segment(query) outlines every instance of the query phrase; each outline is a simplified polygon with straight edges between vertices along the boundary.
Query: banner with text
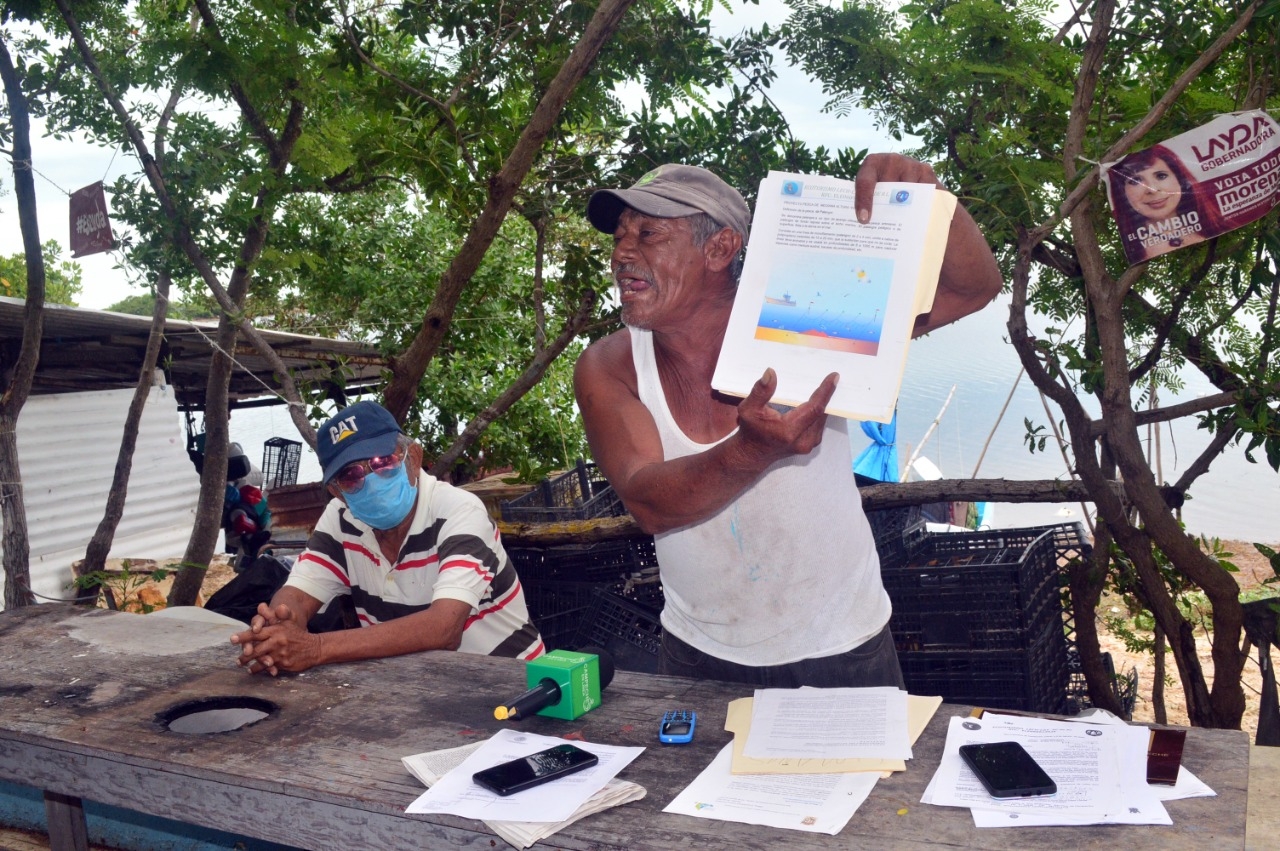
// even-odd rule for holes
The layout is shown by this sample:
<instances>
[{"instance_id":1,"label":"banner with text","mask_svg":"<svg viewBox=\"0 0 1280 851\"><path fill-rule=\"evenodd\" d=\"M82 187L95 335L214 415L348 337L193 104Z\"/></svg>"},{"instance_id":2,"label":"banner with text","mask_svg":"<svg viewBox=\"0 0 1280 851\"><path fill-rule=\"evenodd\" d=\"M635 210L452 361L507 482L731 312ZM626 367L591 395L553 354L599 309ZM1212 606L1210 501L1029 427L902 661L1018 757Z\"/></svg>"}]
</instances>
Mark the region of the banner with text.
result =
<instances>
[{"instance_id":1,"label":"banner with text","mask_svg":"<svg viewBox=\"0 0 1280 851\"><path fill-rule=\"evenodd\" d=\"M113 246L113 238L108 217L103 182L98 182L73 192L70 197L70 244L72 257L80 257L110 250Z\"/></svg>"},{"instance_id":2,"label":"banner with text","mask_svg":"<svg viewBox=\"0 0 1280 851\"><path fill-rule=\"evenodd\" d=\"M1102 166L1103 179L1129 264L1136 264L1187 245L1195 244L1258 220L1280 202L1280 125L1262 109L1221 115L1203 126Z\"/></svg>"}]
</instances>

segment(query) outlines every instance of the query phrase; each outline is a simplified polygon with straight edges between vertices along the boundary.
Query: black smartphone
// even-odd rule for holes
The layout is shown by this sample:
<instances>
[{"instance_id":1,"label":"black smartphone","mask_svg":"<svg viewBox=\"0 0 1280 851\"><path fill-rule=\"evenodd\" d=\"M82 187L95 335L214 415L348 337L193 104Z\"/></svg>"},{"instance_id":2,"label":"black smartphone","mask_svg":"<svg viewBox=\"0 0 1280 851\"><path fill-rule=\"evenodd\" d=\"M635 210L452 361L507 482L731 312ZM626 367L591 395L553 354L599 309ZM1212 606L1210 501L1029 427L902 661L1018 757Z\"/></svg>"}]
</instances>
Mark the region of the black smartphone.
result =
<instances>
[{"instance_id":1,"label":"black smartphone","mask_svg":"<svg viewBox=\"0 0 1280 851\"><path fill-rule=\"evenodd\" d=\"M473 774L473 781L503 797L591 767L598 763L598 756L572 745L566 744L556 746L529 756L497 765Z\"/></svg>"},{"instance_id":2,"label":"black smartphone","mask_svg":"<svg viewBox=\"0 0 1280 851\"><path fill-rule=\"evenodd\" d=\"M1017 741L963 745L959 748L960 756L970 766L991 795L998 798L1026 797L1057 794L1056 784Z\"/></svg>"}]
</instances>

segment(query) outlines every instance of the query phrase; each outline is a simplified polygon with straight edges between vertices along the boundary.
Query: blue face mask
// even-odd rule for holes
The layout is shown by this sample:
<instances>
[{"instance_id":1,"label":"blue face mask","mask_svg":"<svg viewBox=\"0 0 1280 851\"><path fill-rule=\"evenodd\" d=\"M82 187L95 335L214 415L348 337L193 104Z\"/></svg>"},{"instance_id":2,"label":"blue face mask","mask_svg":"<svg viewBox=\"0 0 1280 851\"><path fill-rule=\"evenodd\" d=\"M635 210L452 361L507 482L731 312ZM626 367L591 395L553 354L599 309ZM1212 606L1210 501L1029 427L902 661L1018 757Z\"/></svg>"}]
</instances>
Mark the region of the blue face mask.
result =
<instances>
[{"instance_id":1,"label":"blue face mask","mask_svg":"<svg viewBox=\"0 0 1280 851\"><path fill-rule=\"evenodd\" d=\"M365 477L363 486L357 492L344 494L347 505L357 519L378 530L392 529L402 522L414 506L418 490L409 482L405 465L401 463L391 474L385 476L379 473L370 474Z\"/></svg>"}]
</instances>

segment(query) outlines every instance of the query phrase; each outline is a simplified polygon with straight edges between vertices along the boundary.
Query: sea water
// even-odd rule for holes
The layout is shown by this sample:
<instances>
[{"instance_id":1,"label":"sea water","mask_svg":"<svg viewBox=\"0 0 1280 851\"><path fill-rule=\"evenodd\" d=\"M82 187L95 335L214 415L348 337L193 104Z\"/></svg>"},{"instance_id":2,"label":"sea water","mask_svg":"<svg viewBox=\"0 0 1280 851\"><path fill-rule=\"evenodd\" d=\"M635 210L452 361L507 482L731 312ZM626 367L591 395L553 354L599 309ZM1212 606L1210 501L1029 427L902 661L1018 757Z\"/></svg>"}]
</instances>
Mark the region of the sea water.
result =
<instances>
[{"instance_id":1,"label":"sea water","mask_svg":"<svg viewBox=\"0 0 1280 851\"><path fill-rule=\"evenodd\" d=\"M1050 420L1039 392L1025 375L1018 379L1021 364L1008 338L1009 297L1003 296L984 310L912 342L899 400L897 439L901 463L905 464L936 418L953 386L956 394L920 453L938 466L946 478L972 478L986 439L991 441L976 476L980 478L1031 479L1069 479L1068 468L1051 433ZM1181 514L1189 532L1213 537L1270 543L1280 542L1280 476L1266 464L1263 452L1254 453L1259 463L1247 462L1240 445L1227 448L1192 486ZM1195 416L1160 425L1161 481L1174 483L1209 443L1211 435L1198 427ZM1051 504L1000 504L995 507L993 526L1004 528L1082 520L1085 509L1078 503ZM1176 396L1159 396L1160 408L1218 392L1201 374L1189 369L1182 374L1186 387ZM1050 436L1043 452L1027 450L1025 419ZM870 442L858 427L852 433L855 455ZM1091 397L1084 404L1094 417L1100 409ZM997 427L997 418L1012 389L1014 395ZM1048 402L1054 423L1062 418L1054 403ZM1145 446L1154 447L1145 428L1140 432Z\"/></svg>"}]
</instances>

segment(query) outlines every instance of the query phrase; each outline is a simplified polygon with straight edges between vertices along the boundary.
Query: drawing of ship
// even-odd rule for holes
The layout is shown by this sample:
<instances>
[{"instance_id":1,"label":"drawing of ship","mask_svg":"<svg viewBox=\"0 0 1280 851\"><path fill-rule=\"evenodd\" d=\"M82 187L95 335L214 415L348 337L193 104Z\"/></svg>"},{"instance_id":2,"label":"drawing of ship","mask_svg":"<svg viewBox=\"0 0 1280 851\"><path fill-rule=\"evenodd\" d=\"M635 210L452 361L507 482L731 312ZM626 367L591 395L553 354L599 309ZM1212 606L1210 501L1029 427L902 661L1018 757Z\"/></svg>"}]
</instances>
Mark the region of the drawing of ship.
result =
<instances>
[{"instance_id":1,"label":"drawing of ship","mask_svg":"<svg viewBox=\"0 0 1280 851\"><path fill-rule=\"evenodd\" d=\"M794 307L798 303L792 300L789 293L785 293L781 299L766 295L764 299L766 303L781 306Z\"/></svg>"}]
</instances>

